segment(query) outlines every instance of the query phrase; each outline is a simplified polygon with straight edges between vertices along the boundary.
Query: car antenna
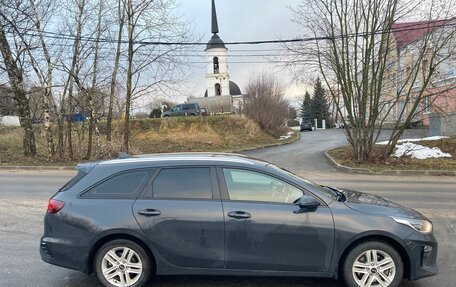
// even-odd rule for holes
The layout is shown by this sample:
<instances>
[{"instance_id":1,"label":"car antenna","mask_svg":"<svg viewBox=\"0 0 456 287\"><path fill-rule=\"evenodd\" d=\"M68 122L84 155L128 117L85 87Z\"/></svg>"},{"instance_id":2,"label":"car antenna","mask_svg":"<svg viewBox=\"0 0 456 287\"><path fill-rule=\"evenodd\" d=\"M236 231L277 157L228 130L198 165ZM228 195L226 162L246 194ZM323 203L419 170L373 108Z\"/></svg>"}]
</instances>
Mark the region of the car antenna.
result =
<instances>
[{"instance_id":1,"label":"car antenna","mask_svg":"<svg viewBox=\"0 0 456 287\"><path fill-rule=\"evenodd\" d=\"M119 152L118 159L124 159L131 158L132 156L124 152Z\"/></svg>"}]
</instances>

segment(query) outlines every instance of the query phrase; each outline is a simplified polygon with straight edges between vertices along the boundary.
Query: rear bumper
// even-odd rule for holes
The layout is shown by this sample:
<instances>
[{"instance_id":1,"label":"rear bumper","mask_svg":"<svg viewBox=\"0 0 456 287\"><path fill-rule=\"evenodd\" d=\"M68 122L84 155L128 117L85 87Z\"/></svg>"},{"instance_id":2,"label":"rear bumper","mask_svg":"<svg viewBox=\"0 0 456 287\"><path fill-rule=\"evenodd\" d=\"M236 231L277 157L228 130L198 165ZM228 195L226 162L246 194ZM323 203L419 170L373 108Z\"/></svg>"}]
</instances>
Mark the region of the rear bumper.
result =
<instances>
[{"instance_id":1,"label":"rear bumper","mask_svg":"<svg viewBox=\"0 0 456 287\"><path fill-rule=\"evenodd\" d=\"M88 269L86 265L86 256L84 256L85 252L81 252L81 248L77 248L72 244L58 239L46 237L42 237L40 243L40 255L42 260L53 265L71 269L83 272L88 274Z\"/></svg>"},{"instance_id":2,"label":"rear bumper","mask_svg":"<svg viewBox=\"0 0 456 287\"><path fill-rule=\"evenodd\" d=\"M414 232L408 239L407 237L406 243L410 251L409 253L410 261L410 280L415 280L436 275L438 272L437 259L438 247L438 243L433 235L424 235Z\"/></svg>"},{"instance_id":3,"label":"rear bumper","mask_svg":"<svg viewBox=\"0 0 456 287\"><path fill-rule=\"evenodd\" d=\"M312 130L312 126L310 125L301 125L300 127L301 131L306 130Z\"/></svg>"}]
</instances>

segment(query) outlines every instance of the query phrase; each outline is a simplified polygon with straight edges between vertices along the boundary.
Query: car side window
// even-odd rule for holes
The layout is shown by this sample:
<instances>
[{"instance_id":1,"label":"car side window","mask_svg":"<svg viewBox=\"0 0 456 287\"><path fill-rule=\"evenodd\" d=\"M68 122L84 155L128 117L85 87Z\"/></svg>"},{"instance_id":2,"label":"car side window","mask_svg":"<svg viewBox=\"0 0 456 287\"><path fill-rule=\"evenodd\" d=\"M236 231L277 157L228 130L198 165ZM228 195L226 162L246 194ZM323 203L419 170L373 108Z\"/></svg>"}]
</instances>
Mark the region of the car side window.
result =
<instances>
[{"instance_id":1,"label":"car side window","mask_svg":"<svg viewBox=\"0 0 456 287\"><path fill-rule=\"evenodd\" d=\"M303 192L299 189L283 181L271 176L259 172L236 169L223 169L223 171L230 200L245 201L255 201L281 203L292 203L303 196Z\"/></svg>"},{"instance_id":2,"label":"car side window","mask_svg":"<svg viewBox=\"0 0 456 287\"><path fill-rule=\"evenodd\" d=\"M201 168L197 168L176 168L162 169L154 180L151 187L152 188L151 193L153 198L169 198L192 199L213 199L212 191L211 172L210 168L203 167Z\"/></svg>"},{"instance_id":3,"label":"car side window","mask_svg":"<svg viewBox=\"0 0 456 287\"><path fill-rule=\"evenodd\" d=\"M119 174L106 180L92 188L88 191L84 193L81 197L86 198L135 198L140 191L140 187L143 183L148 173L147 171L134 171L130 172Z\"/></svg>"}]
</instances>

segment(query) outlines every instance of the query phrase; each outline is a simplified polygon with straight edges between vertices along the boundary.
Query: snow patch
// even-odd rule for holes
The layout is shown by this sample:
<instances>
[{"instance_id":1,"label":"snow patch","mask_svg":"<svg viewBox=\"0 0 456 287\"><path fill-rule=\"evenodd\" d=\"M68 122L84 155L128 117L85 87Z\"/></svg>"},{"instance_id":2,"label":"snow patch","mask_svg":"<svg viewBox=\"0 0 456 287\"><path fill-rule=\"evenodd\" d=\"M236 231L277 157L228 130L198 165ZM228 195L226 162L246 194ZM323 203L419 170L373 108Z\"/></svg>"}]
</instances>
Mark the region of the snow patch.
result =
<instances>
[{"instance_id":1,"label":"snow patch","mask_svg":"<svg viewBox=\"0 0 456 287\"><path fill-rule=\"evenodd\" d=\"M291 138L295 133L296 132L291 132L291 131L286 134L288 135L284 135L279 138L279 140L283 140Z\"/></svg>"},{"instance_id":2,"label":"snow patch","mask_svg":"<svg viewBox=\"0 0 456 287\"><path fill-rule=\"evenodd\" d=\"M450 154L442 152L439 148L436 147L432 148L408 142L396 146L396 150L392 156L398 158L404 156L410 156L413 158L419 159L438 158L449 158L453 157Z\"/></svg>"},{"instance_id":3,"label":"snow patch","mask_svg":"<svg viewBox=\"0 0 456 287\"><path fill-rule=\"evenodd\" d=\"M432 137L419 138L409 139L402 139L397 142L400 143L413 142L426 141L434 141L444 139L446 139L450 137L440 136L434 136ZM378 145L387 145L389 141L384 141L382 142L375 143Z\"/></svg>"},{"instance_id":4,"label":"snow patch","mask_svg":"<svg viewBox=\"0 0 456 287\"><path fill-rule=\"evenodd\" d=\"M20 120L18 116L0 116L0 126L20 126Z\"/></svg>"}]
</instances>

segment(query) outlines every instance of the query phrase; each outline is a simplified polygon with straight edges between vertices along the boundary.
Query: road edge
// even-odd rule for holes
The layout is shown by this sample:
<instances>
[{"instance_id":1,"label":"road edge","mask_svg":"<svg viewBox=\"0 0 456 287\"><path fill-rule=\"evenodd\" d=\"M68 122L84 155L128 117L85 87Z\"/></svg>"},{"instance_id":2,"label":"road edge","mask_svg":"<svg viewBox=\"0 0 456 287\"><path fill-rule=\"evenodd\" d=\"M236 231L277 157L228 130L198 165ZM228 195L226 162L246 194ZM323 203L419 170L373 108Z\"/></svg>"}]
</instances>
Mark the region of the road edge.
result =
<instances>
[{"instance_id":1,"label":"road edge","mask_svg":"<svg viewBox=\"0 0 456 287\"><path fill-rule=\"evenodd\" d=\"M75 166L12 166L0 165L0 171L16 171L20 170L27 171L44 171L48 170L55 171L62 171L75 170Z\"/></svg>"},{"instance_id":2,"label":"road edge","mask_svg":"<svg viewBox=\"0 0 456 287\"><path fill-rule=\"evenodd\" d=\"M284 146L297 142L299 139L300 141L301 134L300 136L300 131L295 131L297 135L298 136L294 139L288 142L281 142L268 145L261 146L248 149L244 149L232 151L231 153L240 153L250 151L260 150L268 148L283 146Z\"/></svg>"},{"instance_id":3,"label":"road edge","mask_svg":"<svg viewBox=\"0 0 456 287\"><path fill-rule=\"evenodd\" d=\"M329 155L328 150L323 153L325 158L327 159L329 163L333 165L337 170L349 173L365 174L378 175L384 175L407 176L456 176L456 171L438 170L395 170L377 171L373 171L369 169L361 168L354 168L350 167L340 164L333 158Z\"/></svg>"}]
</instances>

